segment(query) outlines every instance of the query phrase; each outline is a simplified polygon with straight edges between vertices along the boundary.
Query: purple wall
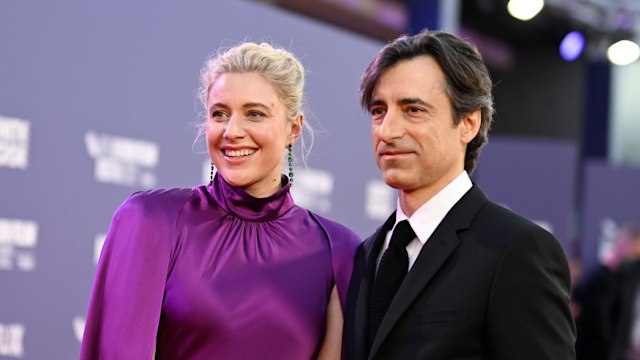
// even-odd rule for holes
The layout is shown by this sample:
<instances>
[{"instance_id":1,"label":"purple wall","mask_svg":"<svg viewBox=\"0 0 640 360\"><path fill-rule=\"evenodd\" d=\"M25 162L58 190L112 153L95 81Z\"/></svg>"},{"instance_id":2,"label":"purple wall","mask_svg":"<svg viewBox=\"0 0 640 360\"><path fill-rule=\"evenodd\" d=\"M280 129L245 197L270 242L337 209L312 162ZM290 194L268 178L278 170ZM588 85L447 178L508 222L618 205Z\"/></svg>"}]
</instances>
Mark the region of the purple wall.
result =
<instances>
[{"instance_id":1,"label":"purple wall","mask_svg":"<svg viewBox=\"0 0 640 360\"><path fill-rule=\"evenodd\" d=\"M195 134L192 124L199 120L196 98L200 68L209 53L244 40L270 41L293 51L308 69L306 118L318 127L318 137L309 160L310 177L300 165L296 172L296 188L306 193L306 204L324 204L319 213L342 221L364 236L378 223L363 214L366 182L379 176L371 156L368 119L358 105L358 87L361 73L382 44L267 6L246 1L124 1L89 2L69 0L57 1L0 1L0 359L77 359L95 267L95 258L114 211L129 194L143 188L193 186L207 181L207 155L197 152L205 146L193 145ZM324 188L314 188L314 174L322 174Z\"/></svg>"},{"instance_id":2,"label":"purple wall","mask_svg":"<svg viewBox=\"0 0 640 360\"><path fill-rule=\"evenodd\" d=\"M581 238L582 257L585 268L589 269L597 264L599 247L605 241L610 240L612 236L616 236L617 230L629 223L640 221L640 169L617 167L598 161L593 161L585 163L584 176Z\"/></svg>"},{"instance_id":3,"label":"purple wall","mask_svg":"<svg viewBox=\"0 0 640 360\"><path fill-rule=\"evenodd\" d=\"M504 138L493 136L481 154L479 165L474 178L489 197L494 201L524 216L550 230L559 240L568 256L572 255L573 227L577 155L577 148L574 143L563 141L520 138Z\"/></svg>"}]
</instances>

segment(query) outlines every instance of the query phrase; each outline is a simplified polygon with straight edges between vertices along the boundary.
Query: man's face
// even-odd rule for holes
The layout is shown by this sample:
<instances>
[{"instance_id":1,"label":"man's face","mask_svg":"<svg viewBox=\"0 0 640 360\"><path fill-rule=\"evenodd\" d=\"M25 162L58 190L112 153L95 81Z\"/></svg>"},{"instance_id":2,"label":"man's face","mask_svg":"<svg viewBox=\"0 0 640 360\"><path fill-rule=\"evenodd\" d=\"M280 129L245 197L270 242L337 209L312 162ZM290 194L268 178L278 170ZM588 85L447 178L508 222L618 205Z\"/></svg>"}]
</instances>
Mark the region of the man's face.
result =
<instances>
[{"instance_id":1,"label":"man's face","mask_svg":"<svg viewBox=\"0 0 640 360\"><path fill-rule=\"evenodd\" d=\"M372 118L372 137L375 159L385 181L389 186L407 192L419 191L434 194L445 186L463 171L466 146L468 142L468 123L464 120L454 127L450 101L444 90L446 80L440 67L432 57L420 56L412 59L400 61L385 71L379 79L373 91L369 112Z\"/></svg>"},{"instance_id":2,"label":"man's face","mask_svg":"<svg viewBox=\"0 0 640 360\"><path fill-rule=\"evenodd\" d=\"M628 257L629 257L630 260L636 260L640 259L640 234L634 234L631 239L631 243Z\"/></svg>"}]
</instances>

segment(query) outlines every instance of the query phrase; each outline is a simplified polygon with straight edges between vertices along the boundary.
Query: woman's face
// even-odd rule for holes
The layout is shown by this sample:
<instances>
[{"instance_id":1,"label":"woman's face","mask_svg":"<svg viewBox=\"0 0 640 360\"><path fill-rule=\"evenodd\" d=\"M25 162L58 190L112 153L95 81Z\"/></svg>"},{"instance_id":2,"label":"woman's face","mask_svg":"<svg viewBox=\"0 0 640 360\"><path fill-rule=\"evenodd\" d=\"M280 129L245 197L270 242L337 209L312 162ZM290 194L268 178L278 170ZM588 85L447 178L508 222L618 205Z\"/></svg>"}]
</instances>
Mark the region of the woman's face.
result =
<instances>
[{"instance_id":1,"label":"woman's face","mask_svg":"<svg viewBox=\"0 0 640 360\"><path fill-rule=\"evenodd\" d=\"M257 73L226 73L219 76L211 86L207 100L208 113L207 118L206 135L209 154L220 175L230 184L242 187L253 197L265 197L271 195L281 187L281 161L288 145L293 144L300 134L302 119L301 115L293 121L288 121L286 117L286 108L270 82Z\"/></svg>"}]
</instances>

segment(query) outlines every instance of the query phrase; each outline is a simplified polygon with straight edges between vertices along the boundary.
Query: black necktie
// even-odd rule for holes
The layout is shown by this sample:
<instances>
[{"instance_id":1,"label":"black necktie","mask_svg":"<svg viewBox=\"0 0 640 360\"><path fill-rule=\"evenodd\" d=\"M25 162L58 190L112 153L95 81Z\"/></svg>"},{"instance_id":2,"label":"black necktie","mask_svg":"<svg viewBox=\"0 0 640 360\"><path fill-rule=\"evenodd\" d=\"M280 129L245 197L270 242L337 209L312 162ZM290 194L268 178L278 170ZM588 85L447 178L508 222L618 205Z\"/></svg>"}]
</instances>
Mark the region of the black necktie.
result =
<instances>
[{"instance_id":1,"label":"black necktie","mask_svg":"<svg viewBox=\"0 0 640 360\"><path fill-rule=\"evenodd\" d=\"M413 240L416 236L407 220L403 220L397 224L392 234L388 249L384 253L379 264L372 292L369 311L369 345L373 341L384 316L394 296L407 273L408 269L408 255L406 249L407 244Z\"/></svg>"}]
</instances>

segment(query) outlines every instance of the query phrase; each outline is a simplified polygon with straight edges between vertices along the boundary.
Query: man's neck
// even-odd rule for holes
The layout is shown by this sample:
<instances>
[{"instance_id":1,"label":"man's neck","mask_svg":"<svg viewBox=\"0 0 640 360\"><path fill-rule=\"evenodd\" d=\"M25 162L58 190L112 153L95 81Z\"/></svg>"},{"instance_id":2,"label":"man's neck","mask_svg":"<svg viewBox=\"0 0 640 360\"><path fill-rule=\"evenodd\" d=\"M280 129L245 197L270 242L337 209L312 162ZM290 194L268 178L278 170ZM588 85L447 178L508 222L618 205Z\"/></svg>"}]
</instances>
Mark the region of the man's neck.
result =
<instances>
[{"instance_id":1,"label":"man's neck","mask_svg":"<svg viewBox=\"0 0 640 360\"><path fill-rule=\"evenodd\" d=\"M430 200L459 176L463 169L456 173L447 177L444 177L432 185L417 189L399 189L398 192L399 205L404 213L409 219L420 207Z\"/></svg>"}]
</instances>

